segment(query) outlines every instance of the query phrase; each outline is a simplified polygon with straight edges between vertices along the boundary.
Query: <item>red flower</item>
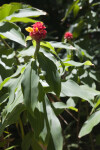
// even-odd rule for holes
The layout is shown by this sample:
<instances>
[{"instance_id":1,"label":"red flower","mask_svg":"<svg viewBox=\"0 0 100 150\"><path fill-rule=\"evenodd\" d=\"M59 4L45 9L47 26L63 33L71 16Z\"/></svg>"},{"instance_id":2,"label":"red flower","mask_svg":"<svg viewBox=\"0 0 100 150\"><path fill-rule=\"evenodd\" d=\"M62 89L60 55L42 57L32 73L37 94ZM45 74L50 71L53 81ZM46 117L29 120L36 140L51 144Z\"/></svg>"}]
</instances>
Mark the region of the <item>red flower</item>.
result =
<instances>
[{"instance_id":1,"label":"red flower","mask_svg":"<svg viewBox=\"0 0 100 150\"><path fill-rule=\"evenodd\" d=\"M45 30L46 28L42 22L38 22L34 24L33 23L32 28L30 27L26 28L26 31L31 32L29 34L32 38L33 39L37 41L38 42L39 42L46 37L46 35L47 31Z\"/></svg>"},{"instance_id":2,"label":"red flower","mask_svg":"<svg viewBox=\"0 0 100 150\"><path fill-rule=\"evenodd\" d=\"M65 39L69 40L73 38L73 37L72 33L68 32L66 32L64 36L64 40Z\"/></svg>"}]
</instances>

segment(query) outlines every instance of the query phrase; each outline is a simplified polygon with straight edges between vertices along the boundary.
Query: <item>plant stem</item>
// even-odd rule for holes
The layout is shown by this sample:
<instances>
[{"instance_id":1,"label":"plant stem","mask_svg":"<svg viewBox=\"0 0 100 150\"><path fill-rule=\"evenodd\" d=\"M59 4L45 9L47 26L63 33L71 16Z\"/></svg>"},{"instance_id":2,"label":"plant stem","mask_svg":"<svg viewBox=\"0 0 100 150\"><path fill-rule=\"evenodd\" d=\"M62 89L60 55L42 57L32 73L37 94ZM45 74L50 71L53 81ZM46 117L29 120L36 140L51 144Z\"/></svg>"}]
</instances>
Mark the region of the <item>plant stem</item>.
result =
<instances>
[{"instance_id":1,"label":"plant stem","mask_svg":"<svg viewBox=\"0 0 100 150\"><path fill-rule=\"evenodd\" d=\"M67 126L68 124L68 123L60 114L59 116L63 121Z\"/></svg>"},{"instance_id":2,"label":"plant stem","mask_svg":"<svg viewBox=\"0 0 100 150\"><path fill-rule=\"evenodd\" d=\"M22 140L24 137L24 132L23 125L21 119L19 119L20 131L21 129Z\"/></svg>"},{"instance_id":3,"label":"plant stem","mask_svg":"<svg viewBox=\"0 0 100 150\"><path fill-rule=\"evenodd\" d=\"M38 52L40 47L40 42L36 42L36 47L34 55L34 59L38 58L37 57Z\"/></svg>"},{"instance_id":4,"label":"plant stem","mask_svg":"<svg viewBox=\"0 0 100 150\"><path fill-rule=\"evenodd\" d=\"M77 121L78 122L77 118L69 111L66 109L65 110L69 115L75 119L75 121Z\"/></svg>"},{"instance_id":5,"label":"plant stem","mask_svg":"<svg viewBox=\"0 0 100 150\"><path fill-rule=\"evenodd\" d=\"M81 102L80 100L79 105L78 117L77 128L77 136L78 146L79 148L78 149L80 150L80 140L78 136L79 132L80 119L80 115L81 107Z\"/></svg>"},{"instance_id":6,"label":"plant stem","mask_svg":"<svg viewBox=\"0 0 100 150\"><path fill-rule=\"evenodd\" d=\"M91 146L91 150L94 150L94 147L92 135L90 132L90 138Z\"/></svg>"},{"instance_id":7,"label":"plant stem","mask_svg":"<svg viewBox=\"0 0 100 150\"><path fill-rule=\"evenodd\" d=\"M0 36L0 39L8 49L12 49L11 48L4 39Z\"/></svg>"},{"instance_id":8,"label":"plant stem","mask_svg":"<svg viewBox=\"0 0 100 150\"><path fill-rule=\"evenodd\" d=\"M20 65L20 62L17 56L16 51L15 49L15 56L14 56L18 65Z\"/></svg>"},{"instance_id":9,"label":"plant stem","mask_svg":"<svg viewBox=\"0 0 100 150\"><path fill-rule=\"evenodd\" d=\"M94 150L94 145L92 135L92 133L89 134L89 135L91 146L91 150ZM86 101L86 109L87 117L89 115L88 104Z\"/></svg>"}]
</instances>

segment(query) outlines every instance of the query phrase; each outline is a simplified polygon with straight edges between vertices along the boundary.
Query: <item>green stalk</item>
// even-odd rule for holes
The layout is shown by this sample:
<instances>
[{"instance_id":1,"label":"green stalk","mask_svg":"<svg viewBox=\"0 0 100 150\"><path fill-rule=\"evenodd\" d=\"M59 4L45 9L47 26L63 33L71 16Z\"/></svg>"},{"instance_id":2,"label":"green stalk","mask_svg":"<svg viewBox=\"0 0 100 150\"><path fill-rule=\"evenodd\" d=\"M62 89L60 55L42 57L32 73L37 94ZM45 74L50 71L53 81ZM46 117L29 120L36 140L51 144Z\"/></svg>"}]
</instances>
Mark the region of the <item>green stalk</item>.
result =
<instances>
[{"instance_id":1,"label":"green stalk","mask_svg":"<svg viewBox=\"0 0 100 150\"><path fill-rule=\"evenodd\" d=\"M0 39L8 49L12 49L11 48L4 39L0 36Z\"/></svg>"},{"instance_id":2,"label":"green stalk","mask_svg":"<svg viewBox=\"0 0 100 150\"><path fill-rule=\"evenodd\" d=\"M21 117L19 120L19 124L21 132L22 140L24 137L24 130L23 125L21 119Z\"/></svg>"},{"instance_id":3,"label":"green stalk","mask_svg":"<svg viewBox=\"0 0 100 150\"><path fill-rule=\"evenodd\" d=\"M40 48L40 42L36 42L36 47L34 55L34 59L38 58L37 57L38 52Z\"/></svg>"}]
</instances>

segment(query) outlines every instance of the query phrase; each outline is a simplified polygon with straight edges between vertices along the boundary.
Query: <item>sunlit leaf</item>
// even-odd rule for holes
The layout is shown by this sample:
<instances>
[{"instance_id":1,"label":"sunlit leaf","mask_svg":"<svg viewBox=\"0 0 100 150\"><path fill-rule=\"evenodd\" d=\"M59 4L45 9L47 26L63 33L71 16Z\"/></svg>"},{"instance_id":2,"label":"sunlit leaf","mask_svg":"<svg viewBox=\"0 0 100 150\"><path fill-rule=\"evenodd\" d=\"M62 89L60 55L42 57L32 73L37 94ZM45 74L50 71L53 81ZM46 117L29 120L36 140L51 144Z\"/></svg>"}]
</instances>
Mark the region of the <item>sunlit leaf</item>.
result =
<instances>
[{"instance_id":1,"label":"sunlit leaf","mask_svg":"<svg viewBox=\"0 0 100 150\"><path fill-rule=\"evenodd\" d=\"M45 74L44 75L47 82L55 93L58 95L56 96L59 96L61 88L61 80L58 72L57 69L56 65L52 62L54 61L52 61L48 58L41 52L39 53L38 54L38 59L40 66L43 70L44 72L45 70Z\"/></svg>"},{"instance_id":2,"label":"sunlit leaf","mask_svg":"<svg viewBox=\"0 0 100 150\"><path fill-rule=\"evenodd\" d=\"M59 42L50 41L49 43L50 43L52 47L57 48L67 49L72 50L76 50L76 48L71 45L67 43Z\"/></svg>"},{"instance_id":3,"label":"sunlit leaf","mask_svg":"<svg viewBox=\"0 0 100 150\"><path fill-rule=\"evenodd\" d=\"M93 97L100 94L100 92L86 86L79 86L78 84L71 80L66 81L68 82L62 82L61 96L63 97L67 96L72 97L79 97L85 100L87 100L93 107L93 102L91 100L95 98Z\"/></svg>"},{"instance_id":4,"label":"sunlit leaf","mask_svg":"<svg viewBox=\"0 0 100 150\"><path fill-rule=\"evenodd\" d=\"M11 15L5 18L8 20L10 20L14 17L18 18L29 17L34 17L32 16L37 17L41 15L46 15L46 12L43 11L35 8L27 8L25 9L21 9Z\"/></svg>"},{"instance_id":5,"label":"sunlit leaf","mask_svg":"<svg viewBox=\"0 0 100 150\"><path fill-rule=\"evenodd\" d=\"M3 22L1 23L0 24L0 34L6 37L11 40L16 42L24 46L26 46L25 39L24 35L22 34L20 28L16 25L13 23L7 22Z\"/></svg>"},{"instance_id":6,"label":"sunlit leaf","mask_svg":"<svg viewBox=\"0 0 100 150\"><path fill-rule=\"evenodd\" d=\"M92 131L93 127L97 125L100 121L100 111L98 111L96 112L90 116L86 122L84 124L81 129L79 134L79 138L80 138L88 134Z\"/></svg>"},{"instance_id":7,"label":"sunlit leaf","mask_svg":"<svg viewBox=\"0 0 100 150\"><path fill-rule=\"evenodd\" d=\"M21 8L21 3L11 3L9 4L5 4L0 7L0 21L1 21L6 17L10 15L16 11L17 10Z\"/></svg>"}]
</instances>

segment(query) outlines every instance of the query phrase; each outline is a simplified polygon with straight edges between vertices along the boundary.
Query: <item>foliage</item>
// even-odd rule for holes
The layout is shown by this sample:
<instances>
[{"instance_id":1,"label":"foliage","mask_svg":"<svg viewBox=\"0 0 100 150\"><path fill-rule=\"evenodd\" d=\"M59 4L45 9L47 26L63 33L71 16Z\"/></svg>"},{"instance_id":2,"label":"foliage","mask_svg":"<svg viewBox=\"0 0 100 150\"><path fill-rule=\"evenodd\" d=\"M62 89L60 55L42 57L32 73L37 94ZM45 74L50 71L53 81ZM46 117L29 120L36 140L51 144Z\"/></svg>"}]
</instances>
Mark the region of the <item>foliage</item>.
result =
<instances>
[{"instance_id":1,"label":"foliage","mask_svg":"<svg viewBox=\"0 0 100 150\"><path fill-rule=\"evenodd\" d=\"M0 118L0 148L6 150L10 149L35 150L56 150L69 149L67 150L76 149L90 149L94 150L100 146L98 128L100 121L100 91L99 87L100 83L99 68L100 61L99 50L99 18L98 20L100 9L99 2L94 2L91 0L80 0L72 1L67 4L64 0L54 1L56 5L55 10L52 6L52 1L48 1L53 11L57 10L60 21L58 27L54 28L55 21L57 26L57 20L55 19L54 23L50 22L51 17L47 23L46 17L48 19L47 13L52 16L52 12L46 7L44 8L47 12L38 9L25 4L17 3L4 4L0 8L0 85L0 109L1 113ZM47 30L47 36L46 40L40 42L40 48L35 60L34 58L34 54L36 50L36 42L30 38L30 36L25 37L26 32L25 29L29 24L37 22L39 20L44 21L48 27ZM73 33L73 40L65 42L63 37L66 31L69 31ZM20 139L18 141L16 136ZM59 32L57 31L59 26ZM14 130L16 131L14 136ZM87 142L88 136L89 140Z\"/></svg>"}]
</instances>

